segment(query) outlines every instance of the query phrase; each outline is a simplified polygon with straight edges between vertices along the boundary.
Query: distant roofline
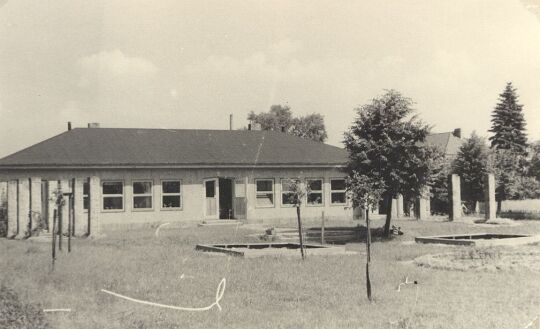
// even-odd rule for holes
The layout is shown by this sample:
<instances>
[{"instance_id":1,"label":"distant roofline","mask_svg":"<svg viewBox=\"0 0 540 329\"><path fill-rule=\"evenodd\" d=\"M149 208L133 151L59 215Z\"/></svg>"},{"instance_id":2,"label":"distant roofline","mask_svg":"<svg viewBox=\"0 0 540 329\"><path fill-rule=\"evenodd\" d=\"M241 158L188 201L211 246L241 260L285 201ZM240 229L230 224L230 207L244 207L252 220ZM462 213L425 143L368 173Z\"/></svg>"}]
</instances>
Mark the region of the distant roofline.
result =
<instances>
[{"instance_id":1,"label":"distant roofline","mask_svg":"<svg viewBox=\"0 0 540 329\"><path fill-rule=\"evenodd\" d=\"M241 164L222 164L218 165L200 164L178 165L171 164L169 165L160 165L150 164L146 165L134 164L106 165L93 165L89 164L73 165L0 165L0 169L11 170L27 170L31 169L42 170L62 170L69 169L74 170L97 169L204 169L213 168L228 169L241 168L245 169L256 168L325 168L344 168L346 164L301 164L255 164L251 165Z\"/></svg>"}]
</instances>

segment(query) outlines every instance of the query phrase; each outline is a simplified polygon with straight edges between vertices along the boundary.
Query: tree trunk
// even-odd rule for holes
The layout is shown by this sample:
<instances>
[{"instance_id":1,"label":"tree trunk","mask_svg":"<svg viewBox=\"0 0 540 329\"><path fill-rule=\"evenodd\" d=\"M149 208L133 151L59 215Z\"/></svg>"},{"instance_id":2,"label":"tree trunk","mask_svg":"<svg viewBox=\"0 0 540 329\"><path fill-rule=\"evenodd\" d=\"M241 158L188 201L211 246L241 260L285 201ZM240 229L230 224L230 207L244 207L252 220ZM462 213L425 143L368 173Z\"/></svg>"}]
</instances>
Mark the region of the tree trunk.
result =
<instances>
[{"instance_id":1,"label":"tree trunk","mask_svg":"<svg viewBox=\"0 0 540 329\"><path fill-rule=\"evenodd\" d=\"M366 226L367 230L366 239L367 257L366 266L366 281L367 295L368 299L371 303L372 300L371 291L371 285L369 271L369 267L371 259L370 255L371 235L370 229L369 210L367 209L365 210L366 214Z\"/></svg>"},{"instance_id":2,"label":"tree trunk","mask_svg":"<svg viewBox=\"0 0 540 329\"><path fill-rule=\"evenodd\" d=\"M386 237L390 236L390 229L392 209L392 195L390 194L389 193L386 197L386 220L384 228L384 234Z\"/></svg>"},{"instance_id":3,"label":"tree trunk","mask_svg":"<svg viewBox=\"0 0 540 329\"><path fill-rule=\"evenodd\" d=\"M499 218L502 208L502 200L497 200L497 208L496 213Z\"/></svg>"},{"instance_id":4,"label":"tree trunk","mask_svg":"<svg viewBox=\"0 0 540 329\"><path fill-rule=\"evenodd\" d=\"M305 258L304 247L303 242L302 229L300 212L300 208L301 207L297 206L297 214L298 224L299 238L300 248L302 260L306 259Z\"/></svg>"}]
</instances>

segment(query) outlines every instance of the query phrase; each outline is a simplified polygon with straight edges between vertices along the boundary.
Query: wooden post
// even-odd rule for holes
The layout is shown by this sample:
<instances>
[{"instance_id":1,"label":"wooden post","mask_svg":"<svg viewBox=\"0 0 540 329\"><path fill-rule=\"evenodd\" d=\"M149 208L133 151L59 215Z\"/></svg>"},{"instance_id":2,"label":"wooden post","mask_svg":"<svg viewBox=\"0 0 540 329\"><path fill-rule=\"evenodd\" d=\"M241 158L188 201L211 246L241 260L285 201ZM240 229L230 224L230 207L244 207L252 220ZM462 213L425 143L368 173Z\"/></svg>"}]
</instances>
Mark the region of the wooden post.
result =
<instances>
[{"instance_id":1,"label":"wooden post","mask_svg":"<svg viewBox=\"0 0 540 329\"><path fill-rule=\"evenodd\" d=\"M367 296L369 301L371 302L372 300L371 289L371 285L369 271L369 267L371 259L370 254L371 237L370 226L369 213L369 209L365 209L366 217L366 229L367 227L366 240L367 255L366 266L366 280Z\"/></svg>"},{"instance_id":2,"label":"wooden post","mask_svg":"<svg viewBox=\"0 0 540 329\"><path fill-rule=\"evenodd\" d=\"M69 204L68 209L69 213L68 220L68 252L71 252L71 239L73 234L74 226L74 197L75 183L75 179L71 179L71 193L68 198Z\"/></svg>"},{"instance_id":3,"label":"wooden post","mask_svg":"<svg viewBox=\"0 0 540 329\"><path fill-rule=\"evenodd\" d=\"M58 210L54 209L53 219L52 228L52 269L54 270L55 261L56 257L56 225L57 215L57 211Z\"/></svg>"},{"instance_id":4,"label":"wooden post","mask_svg":"<svg viewBox=\"0 0 540 329\"><path fill-rule=\"evenodd\" d=\"M325 244L324 233L325 235L325 213L326 212L322 211L322 215L321 228L321 244Z\"/></svg>"},{"instance_id":5,"label":"wooden post","mask_svg":"<svg viewBox=\"0 0 540 329\"><path fill-rule=\"evenodd\" d=\"M61 252L62 248L62 234L63 230L62 225L62 217L63 219L62 211L63 207L62 205L63 201L63 197L62 192L60 181L58 181L58 186L57 193L58 193L57 197L57 201L58 213L57 211L58 219L58 229L59 237L58 248Z\"/></svg>"},{"instance_id":6,"label":"wooden post","mask_svg":"<svg viewBox=\"0 0 540 329\"><path fill-rule=\"evenodd\" d=\"M304 247L303 242L302 229L300 213L300 209L299 205L295 208L297 208L297 217L298 221L299 237L300 247L302 259L303 261L305 258Z\"/></svg>"}]
</instances>

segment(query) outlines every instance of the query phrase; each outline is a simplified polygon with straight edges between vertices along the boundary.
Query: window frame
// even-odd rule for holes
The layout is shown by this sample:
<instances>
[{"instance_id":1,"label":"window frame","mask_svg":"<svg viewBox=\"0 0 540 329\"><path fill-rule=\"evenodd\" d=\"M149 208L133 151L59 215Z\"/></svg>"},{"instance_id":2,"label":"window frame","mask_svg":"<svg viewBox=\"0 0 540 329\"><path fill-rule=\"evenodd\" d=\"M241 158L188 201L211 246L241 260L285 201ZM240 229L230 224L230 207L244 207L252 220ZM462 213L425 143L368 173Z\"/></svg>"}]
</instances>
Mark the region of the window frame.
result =
<instances>
[{"instance_id":1,"label":"window frame","mask_svg":"<svg viewBox=\"0 0 540 329\"><path fill-rule=\"evenodd\" d=\"M126 211L125 202L125 181L123 180L112 179L110 180L105 180L101 181L101 212L113 213L114 212L124 212ZM105 206L104 199L107 197L121 197L122 199L122 209L104 209L104 204ZM103 186L107 183L121 183L122 185L122 194L105 194L103 191Z\"/></svg>"},{"instance_id":2,"label":"window frame","mask_svg":"<svg viewBox=\"0 0 540 329\"><path fill-rule=\"evenodd\" d=\"M283 181L294 181L294 179L292 178L281 178L280 181L280 206L283 208L291 208L296 206L293 204L284 204L283 201L283 194L286 193L290 193L290 190L284 190L283 187Z\"/></svg>"},{"instance_id":3,"label":"window frame","mask_svg":"<svg viewBox=\"0 0 540 329\"><path fill-rule=\"evenodd\" d=\"M160 210L163 211L179 211L183 210L184 201L183 200L183 181L180 179L170 178L172 179L161 179L160 182ZM163 197L165 196L178 196L180 201L180 207L163 207ZM178 182L180 186L179 187L179 192L177 193L164 193L163 190L163 183L166 182Z\"/></svg>"},{"instance_id":4,"label":"window frame","mask_svg":"<svg viewBox=\"0 0 540 329\"><path fill-rule=\"evenodd\" d=\"M90 203L90 182L88 181L83 181L82 190L83 209L84 214L85 213L88 213L91 206ZM88 201L88 208L85 208L85 199L89 200ZM86 195L85 192L85 184L88 188L88 192Z\"/></svg>"},{"instance_id":5,"label":"window frame","mask_svg":"<svg viewBox=\"0 0 540 329\"><path fill-rule=\"evenodd\" d=\"M310 177L311 178L306 178L306 185L309 186L308 182L311 181L321 181L321 190L316 190L315 194L316 193L320 193L321 195L321 203L315 204L310 204L308 201L309 193L306 193L305 199L305 203L307 207L324 207L325 205L325 188L324 186L325 182L324 178Z\"/></svg>"},{"instance_id":6,"label":"window frame","mask_svg":"<svg viewBox=\"0 0 540 329\"><path fill-rule=\"evenodd\" d=\"M131 195L132 207L132 211L138 212L141 211L153 211L154 209L154 183L152 179L135 179L131 181L131 187L132 191ZM151 201L152 207L148 208L135 208L135 197L148 197L148 195L151 199ZM150 189L150 193L138 194L135 193L134 184L136 183L149 183L151 184Z\"/></svg>"},{"instance_id":7,"label":"window frame","mask_svg":"<svg viewBox=\"0 0 540 329\"><path fill-rule=\"evenodd\" d=\"M346 188L343 190L333 190L332 187L332 181L339 180L341 180L345 182L346 184L346 179L345 177L341 178L337 177L333 177L335 178L330 178L330 195L329 203L330 201L330 206L347 206L348 204L347 192ZM345 198L345 202L343 203L336 203L332 202L332 195L335 193L343 193Z\"/></svg>"},{"instance_id":8,"label":"window frame","mask_svg":"<svg viewBox=\"0 0 540 329\"><path fill-rule=\"evenodd\" d=\"M276 207L275 188L275 179L273 178L258 178L254 180L255 189L255 208L274 208ZM257 200L257 196L260 194L270 194L270 191L263 191L259 192L257 189L257 183L260 181L271 181L272 191L271 190L272 198L272 205L265 206L263 205L258 205Z\"/></svg>"}]
</instances>

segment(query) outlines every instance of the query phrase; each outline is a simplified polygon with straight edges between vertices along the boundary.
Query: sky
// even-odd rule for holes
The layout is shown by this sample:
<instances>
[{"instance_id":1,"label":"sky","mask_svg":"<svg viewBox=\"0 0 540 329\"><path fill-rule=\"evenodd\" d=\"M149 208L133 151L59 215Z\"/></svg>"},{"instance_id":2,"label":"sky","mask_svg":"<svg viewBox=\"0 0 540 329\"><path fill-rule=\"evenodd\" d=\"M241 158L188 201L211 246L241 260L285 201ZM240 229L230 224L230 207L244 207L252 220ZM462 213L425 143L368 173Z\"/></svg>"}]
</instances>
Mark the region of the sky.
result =
<instances>
[{"instance_id":1,"label":"sky","mask_svg":"<svg viewBox=\"0 0 540 329\"><path fill-rule=\"evenodd\" d=\"M99 122L102 127L229 129L229 114L233 114L235 128L246 126L247 113L266 111L274 104L288 104L296 116L320 112L325 118L330 144L339 145L355 116L355 109L392 88L414 100L418 116L440 133L461 127L465 138L474 130L480 135L489 136L491 113L507 82L512 81L522 102L529 140L540 140L540 0L380 1L274 1L236 0L220 1L56 0L52 1L0 0L0 158L65 131L69 120L76 127L84 127L89 122Z\"/></svg>"}]
</instances>

